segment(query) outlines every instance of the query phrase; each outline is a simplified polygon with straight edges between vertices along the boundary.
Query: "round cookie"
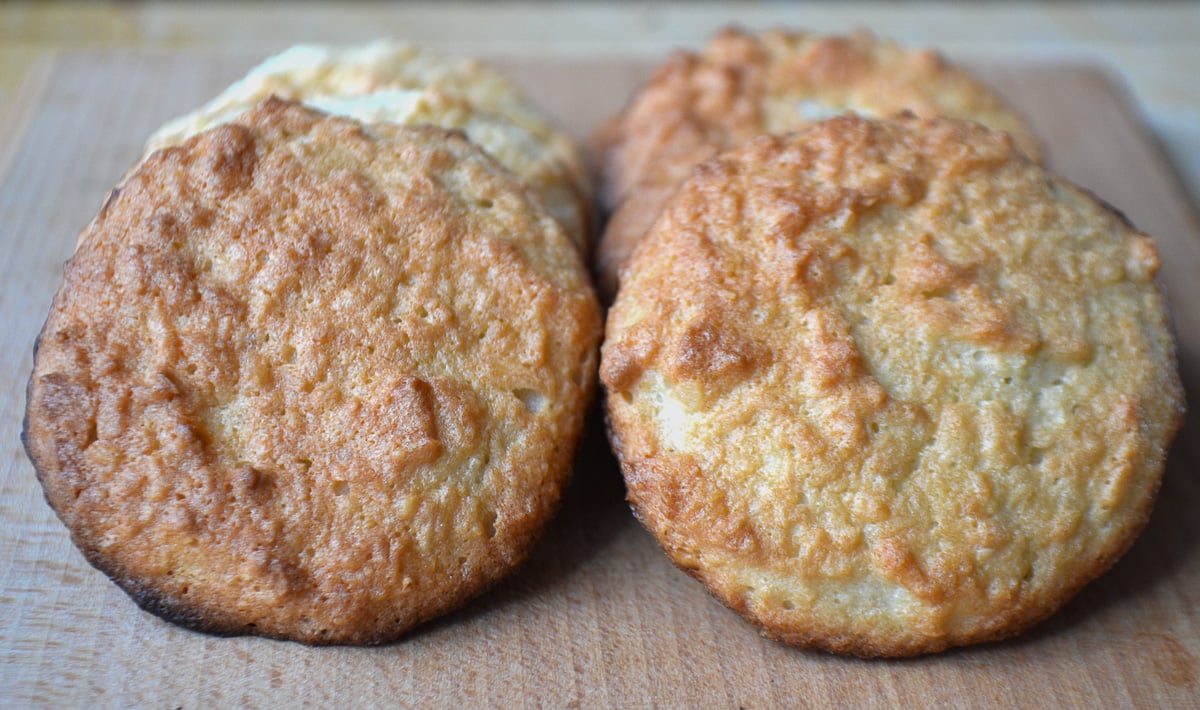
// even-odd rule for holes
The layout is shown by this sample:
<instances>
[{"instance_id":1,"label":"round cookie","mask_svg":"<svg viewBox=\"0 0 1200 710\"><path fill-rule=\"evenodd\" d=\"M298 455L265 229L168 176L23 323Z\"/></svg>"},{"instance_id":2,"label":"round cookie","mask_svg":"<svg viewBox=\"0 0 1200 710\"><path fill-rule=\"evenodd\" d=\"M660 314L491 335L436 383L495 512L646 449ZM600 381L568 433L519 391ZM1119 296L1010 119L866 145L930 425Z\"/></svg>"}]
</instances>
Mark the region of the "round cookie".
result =
<instances>
[{"instance_id":1,"label":"round cookie","mask_svg":"<svg viewBox=\"0 0 1200 710\"><path fill-rule=\"evenodd\" d=\"M38 342L23 439L50 502L85 555L148 611L196 629L225 634L250 633L314 643L381 643L462 604L519 566L558 504L593 387L601 316L580 256L560 228L508 172L459 134L438 129L362 125L271 98L246 116L150 156L105 204L72 258Z\"/></svg>"},{"instance_id":2,"label":"round cookie","mask_svg":"<svg viewBox=\"0 0 1200 710\"><path fill-rule=\"evenodd\" d=\"M1040 152L1038 142L1022 117L1006 105L991 89L932 50L912 51L862 32L846 37L823 37L777 30L757 35L730 28L713 37L702 53L676 52L637 93L627 108L596 136L603 175L601 196L607 210L614 212L596 252L601 293L611 298L617 287L619 273L638 241L662 211L663 205L690 173L693 166L762 133L780 133L800 129L812 123L850 110L868 117L884 117L906 110L925 117L940 115L977 120L994 129L1012 132L1023 149L1036 159Z\"/></svg>"},{"instance_id":3,"label":"round cookie","mask_svg":"<svg viewBox=\"0 0 1200 710\"><path fill-rule=\"evenodd\" d=\"M724 603L783 642L864 656L905 656L1013 635L1052 613L1126 551L1150 515L1169 442L1180 423L1183 400L1162 298L1153 280L1159 262L1153 242L1083 191L1045 172L1016 149L1010 137L965 121L903 117L891 123L847 115L785 137L763 136L696 169L637 250L610 314L600 363L612 436L635 512L677 565L697 577Z\"/></svg>"},{"instance_id":4,"label":"round cookie","mask_svg":"<svg viewBox=\"0 0 1200 710\"><path fill-rule=\"evenodd\" d=\"M324 111L369 122L385 121L405 125L431 125L460 130L528 184L581 249L587 249L591 219L590 187L583 161L573 141L555 128L508 79L474 60L449 60L410 45L379 42L355 48L341 49L301 44L266 60L204 106L161 127L147 142L147 152L178 144L196 134L242 115L270 95L301 102Z\"/></svg>"}]
</instances>

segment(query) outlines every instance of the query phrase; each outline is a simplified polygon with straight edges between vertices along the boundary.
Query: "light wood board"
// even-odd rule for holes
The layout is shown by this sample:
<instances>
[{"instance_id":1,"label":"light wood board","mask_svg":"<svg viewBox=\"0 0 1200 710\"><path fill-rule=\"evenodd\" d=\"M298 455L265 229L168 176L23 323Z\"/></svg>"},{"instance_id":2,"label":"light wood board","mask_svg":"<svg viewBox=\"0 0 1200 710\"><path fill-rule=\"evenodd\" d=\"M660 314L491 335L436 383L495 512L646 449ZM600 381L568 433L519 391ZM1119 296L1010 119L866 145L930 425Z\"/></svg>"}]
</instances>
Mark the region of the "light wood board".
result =
<instances>
[{"instance_id":1,"label":"light wood board","mask_svg":"<svg viewBox=\"0 0 1200 710\"><path fill-rule=\"evenodd\" d=\"M382 648L317 648L253 638L215 638L179 629L143 612L81 558L45 502L18 440L33 341L78 234L158 123L197 105L249 67L254 57L113 53L62 55L30 74L8 126L0 127L0 457L0 707L120 706L173 707L330 705L771 707L775 706L1196 707L1200 698L1200 426L1192 415L1173 448L1156 513L1143 537L1112 571L1091 585L1055 617L1019 639L901 662L863 661L798 650L765 640L674 568L629 513L616 467L596 431L586 446L563 511L524 570L463 610ZM979 66L980 71L1029 114L1049 145L1056 170L1098 193L1159 239L1166 285L1179 337L1181 367L1193 410L1200 390L1200 229L1176 182L1127 101L1102 73L1083 65ZM503 63L545 106L582 136L617 109L648 68L641 63L617 60L509 61Z\"/></svg>"}]
</instances>

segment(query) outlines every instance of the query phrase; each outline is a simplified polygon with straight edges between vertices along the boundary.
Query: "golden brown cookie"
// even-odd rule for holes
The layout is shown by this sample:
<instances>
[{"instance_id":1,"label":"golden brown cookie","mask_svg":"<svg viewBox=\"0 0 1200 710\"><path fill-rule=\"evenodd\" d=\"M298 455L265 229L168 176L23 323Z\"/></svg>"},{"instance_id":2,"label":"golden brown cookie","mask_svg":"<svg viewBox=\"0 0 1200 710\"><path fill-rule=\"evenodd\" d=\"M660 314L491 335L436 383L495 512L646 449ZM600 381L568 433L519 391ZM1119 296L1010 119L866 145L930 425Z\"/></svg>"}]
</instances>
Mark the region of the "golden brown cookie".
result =
<instances>
[{"instance_id":1,"label":"golden brown cookie","mask_svg":"<svg viewBox=\"0 0 1200 710\"><path fill-rule=\"evenodd\" d=\"M71 260L38 343L29 393L24 441L51 503L86 556L147 610L193 628L224 634L251 633L315 643L380 643L466 602L519 565L560 500L593 386L600 313L579 254L559 227L507 171L459 134L434 129L360 125L272 98L241 118L153 155L109 198Z\"/></svg>"},{"instance_id":2,"label":"golden brown cookie","mask_svg":"<svg viewBox=\"0 0 1200 710\"><path fill-rule=\"evenodd\" d=\"M1040 152L1038 142L1022 117L1005 104L991 89L932 50L912 51L862 32L846 37L823 37L797 32L771 31L757 35L730 28L713 37L702 53L676 52L639 91L624 112L596 136L603 175L601 194L605 209L614 212L596 252L600 291L609 299L616 290L619 272L638 241L660 213L665 202L690 173L693 166L758 135L795 130L849 110L868 117L884 117L906 110L925 116L942 115L976 120L994 129L1011 131L1025 151L1036 158Z\"/></svg>"},{"instance_id":3,"label":"golden brown cookie","mask_svg":"<svg viewBox=\"0 0 1200 710\"><path fill-rule=\"evenodd\" d=\"M609 316L601 366L612 435L636 513L677 565L699 578L718 598L777 640L861 656L905 656L1013 635L1052 613L1126 551L1150 515L1170 440L1180 423L1183 401L1162 299L1153 279L1159 263L1153 242L1092 196L1041 169L1016 148L1010 136L960 120L902 118L893 123L845 115L787 137L765 136L697 168L639 247Z\"/></svg>"},{"instance_id":4,"label":"golden brown cookie","mask_svg":"<svg viewBox=\"0 0 1200 710\"><path fill-rule=\"evenodd\" d=\"M405 125L431 125L460 130L529 185L577 244L586 250L591 226L590 187L583 161L573 141L553 125L508 79L477 61L445 58L412 45L380 42L357 47L341 48L301 44L266 60L205 105L162 126L147 142L147 152L179 143L200 132L238 117L271 95L300 102L321 110L367 122L390 122Z\"/></svg>"}]
</instances>

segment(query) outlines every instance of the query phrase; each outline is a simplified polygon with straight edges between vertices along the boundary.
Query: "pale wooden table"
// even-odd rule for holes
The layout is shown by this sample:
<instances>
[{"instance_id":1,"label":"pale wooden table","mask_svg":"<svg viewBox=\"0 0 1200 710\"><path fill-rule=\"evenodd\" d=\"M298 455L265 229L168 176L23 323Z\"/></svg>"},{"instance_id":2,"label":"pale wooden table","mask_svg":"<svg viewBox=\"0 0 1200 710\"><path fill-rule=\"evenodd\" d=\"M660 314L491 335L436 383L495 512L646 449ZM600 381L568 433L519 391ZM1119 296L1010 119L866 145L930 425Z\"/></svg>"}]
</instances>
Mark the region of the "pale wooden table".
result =
<instances>
[{"instance_id":1,"label":"pale wooden table","mask_svg":"<svg viewBox=\"0 0 1200 710\"><path fill-rule=\"evenodd\" d=\"M1200 695L1200 428L1193 416L1173 449L1161 500L1146 533L1125 559L1054 618L1020 639L904 662L864 662L791 649L763 639L671 566L623 505L621 485L600 441L593 441L561 515L525 569L461 612L430 625L397 644L377 649L314 648L250 638L218 639L177 629L142 612L83 560L45 504L17 440L32 341L75 237L157 122L204 99L265 53L295 40L418 37L444 49L499 58L551 110L582 135L616 107L653 60L673 44L693 43L734 16L750 25L791 24L838 30L858 24L871 12L758 6L725 10L605 8L400 8L331 10L320 4L289 12L144 6L73 8L84 14L52 23L62 5L0 9L0 58L19 56L26 67L4 106L8 127L0 135L0 309L0 581L0 707L45 706L175 707L323 705L548 706L776 706L1197 707ZM1074 8L1031 11L1042 25L990 8L930 10L919 4L879 14L879 32L948 47L996 35L965 55L1029 114L1050 145L1057 169L1109 199L1159 239L1180 341L1183 376L1196 411L1200 361L1200 231L1185 197L1125 94L1092 68L1063 64L1061 55L1015 50L1087 30L1111 42L1156 28L1176 62L1196 52L1179 39L1195 13L1188 8L1132 14L1118 7L1090 23ZM989 57L1004 33L1019 40ZM1133 90L1146 110L1146 85L1134 82Z\"/></svg>"}]
</instances>

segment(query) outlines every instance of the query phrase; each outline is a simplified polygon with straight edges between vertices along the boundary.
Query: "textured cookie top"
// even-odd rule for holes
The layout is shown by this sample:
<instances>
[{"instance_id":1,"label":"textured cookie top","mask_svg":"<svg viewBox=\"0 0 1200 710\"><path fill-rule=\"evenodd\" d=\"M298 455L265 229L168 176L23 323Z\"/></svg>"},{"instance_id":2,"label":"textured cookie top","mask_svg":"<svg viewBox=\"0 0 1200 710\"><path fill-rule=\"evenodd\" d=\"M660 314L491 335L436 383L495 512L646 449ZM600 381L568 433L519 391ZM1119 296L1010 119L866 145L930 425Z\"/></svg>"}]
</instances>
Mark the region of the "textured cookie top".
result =
<instances>
[{"instance_id":1,"label":"textured cookie top","mask_svg":"<svg viewBox=\"0 0 1200 710\"><path fill-rule=\"evenodd\" d=\"M250 114L150 157L108 200L73 256L39 341L30 388L25 439L50 501L87 557L151 611L199 629L230 633L258 633L312 642L379 643L466 600L517 566L556 507L592 390L600 326L598 308L580 257L560 228L505 170L460 135L439 130L360 125L272 99Z\"/></svg>"},{"instance_id":2,"label":"textured cookie top","mask_svg":"<svg viewBox=\"0 0 1200 710\"><path fill-rule=\"evenodd\" d=\"M891 124L847 115L784 138L764 137L698 168L639 247L610 315L601 363L613 436L636 512L678 565L694 573L730 606L785 641L863 655L907 655L1012 634L1047 615L1119 557L1144 525L1158 487L1167 446L1180 420L1183 399L1161 297L1153 280L1159 262L1152 242L1087 194L1041 170L1014 147L1010 137L968 122L907 118Z\"/></svg>"},{"instance_id":3,"label":"textured cookie top","mask_svg":"<svg viewBox=\"0 0 1200 710\"><path fill-rule=\"evenodd\" d=\"M1011 131L1029 155L1039 155L1038 143L1023 118L1006 105L991 89L932 50L912 51L862 32L849 37L824 37L773 30L757 36L733 28L716 35L701 53L677 52L662 66L600 138L604 177L602 195L608 209L617 209L597 255L604 290L615 289L617 270L627 260L635 244L661 212L664 203L690 173L693 166L762 133L784 133L850 110L868 117L885 117L906 110L927 118L940 115L976 120L994 129Z\"/></svg>"},{"instance_id":4,"label":"textured cookie top","mask_svg":"<svg viewBox=\"0 0 1200 710\"><path fill-rule=\"evenodd\" d=\"M421 107L413 97L393 103L396 97L385 95L372 109L366 104L357 104L362 111L374 111L374 119L413 124L420 118L451 128L463 128L476 142L483 142L470 129L484 126L522 144L496 153L496 143L483 146L495 157L522 176L521 164L544 161L543 152L548 151L560 164L556 170L565 171L577 200L591 194L586 165L573 140L559 129L507 77L477 60L445 57L408 43L377 42L357 47L335 47L320 45L298 45L267 59L200 109L167 123L152 136L147 145L148 151L175 144L212 126L232 119L272 95L311 104L313 99L361 97L385 90L431 90L469 102L469 107L440 108L436 105ZM531 155L514 163L511 158L514 152L532 147ZM510 127L496 128L499 122L513 124L527 135L517 135ZM560 211L567 208L555 199L546 199L547 205ZM538 146L528 146L528 135L537 140ZM415 110L422 115L410 117L409 110ZM451 110L471 112L466 117ZM571 231L575 224L569 221L565 226Z\"/></svg>"}]
</instances>

